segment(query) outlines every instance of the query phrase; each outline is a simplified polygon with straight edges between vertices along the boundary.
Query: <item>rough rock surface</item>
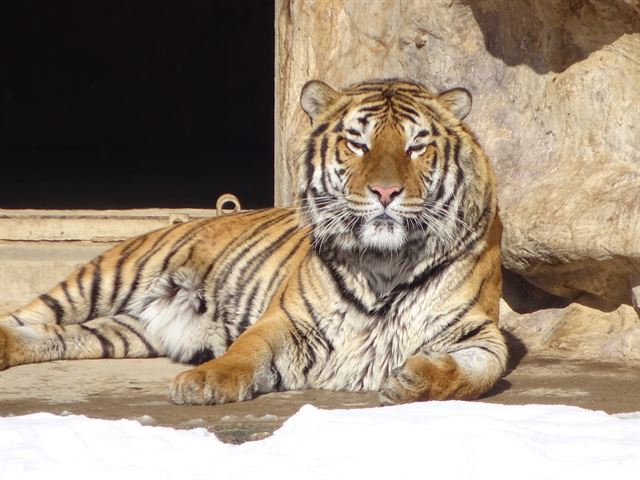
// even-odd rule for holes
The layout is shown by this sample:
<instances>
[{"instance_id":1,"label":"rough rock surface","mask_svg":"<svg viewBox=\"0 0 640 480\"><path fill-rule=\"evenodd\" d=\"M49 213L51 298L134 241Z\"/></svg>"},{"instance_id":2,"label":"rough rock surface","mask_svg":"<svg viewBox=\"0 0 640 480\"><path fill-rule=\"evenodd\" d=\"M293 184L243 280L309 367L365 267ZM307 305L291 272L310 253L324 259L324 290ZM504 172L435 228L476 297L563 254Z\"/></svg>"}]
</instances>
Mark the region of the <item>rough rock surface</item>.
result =
<instances>
[{"instance_id":1,"label":"rough rock surface","mask_svg":"<svg viewBox=\"0 0 640 480\"><path fill-rule=\"evenodd\" d=\"M299 149L298 139L306 121L298 105L299 90L307 80L318 78L338 88L368 78L399 77L417 80L437 91L461 85L472 92L475 104L467 121L494 162L499 181L499 197L504 225L503 265L545 291L572 301L587 298L590 307L577 316L585 329L594 318L609 318L610 312L623 307L628 322L613 328L625 332L623 338L640 338L640 153L640 1L634 0L342 0L281 0L277 1L276 138L277 204L291 203ZM553 318L568 314L566 308L557 308ZM537 322L525 315L518 322ZM636 310L623 306L635 304Z\"/></svg>"}]
</instances>

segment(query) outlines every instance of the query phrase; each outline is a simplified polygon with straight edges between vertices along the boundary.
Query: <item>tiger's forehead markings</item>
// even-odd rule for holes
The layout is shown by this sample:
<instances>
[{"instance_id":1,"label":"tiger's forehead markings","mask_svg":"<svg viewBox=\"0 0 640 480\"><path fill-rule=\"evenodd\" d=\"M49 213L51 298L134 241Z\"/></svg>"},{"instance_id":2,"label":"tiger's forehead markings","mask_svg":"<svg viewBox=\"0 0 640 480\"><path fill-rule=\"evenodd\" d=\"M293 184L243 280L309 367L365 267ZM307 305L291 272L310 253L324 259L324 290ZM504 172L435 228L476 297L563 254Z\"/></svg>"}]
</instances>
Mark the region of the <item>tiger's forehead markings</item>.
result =
<instances>
[{"instance_id":1,"label":"tiger's forehead markings","mask_svg":"<svg viewBox=\"0 0 640 480\"><path fill-rule=\"evenodd\" d=\"M363 115L362 108L356 108L344 116L343 123L343 127L348 135L369 141L372 132L375 127L376 123L374 116L370 115Z\"/></svg>"},{"instance_id":2,"label":"tiger's forehead markings","mask_svg":"<svg viewBox=\"0 0 640 480\"><path fill-rule=\"evenodd\" d=\"M370 84L354 87L345 93L350 97L350 105L335 126L334 131L344 131L353 138L370 146L374 137L379 133L385 124L398 130L404 137L408 147L428 134L439 136L442 128L439 119L440 106L434 102L433 96L416 85L409 83L395 83L381 82L377 84Z\"/></svg>"},{"instance_id":3,"label":"tiger's forehead markings","mask_svg":"<svg viewBox=\"0 0 640 480\"><path fill-rule=\"evenodd\" d=\"M396 129L405 139L407 145L411 144L414 140L415 135L418 130L424 130L430 125L424 122L423 117L414 104L410 104L410 99L400 92L388 90L382 94L370 95L365 98L376 102L365 102L361 100L354 105L354 109L342 118L343 123L340 125L347 134L359 142L365 143L371 148L373 138L379 134L384 126Z\"/></svg>"}]
</instances>

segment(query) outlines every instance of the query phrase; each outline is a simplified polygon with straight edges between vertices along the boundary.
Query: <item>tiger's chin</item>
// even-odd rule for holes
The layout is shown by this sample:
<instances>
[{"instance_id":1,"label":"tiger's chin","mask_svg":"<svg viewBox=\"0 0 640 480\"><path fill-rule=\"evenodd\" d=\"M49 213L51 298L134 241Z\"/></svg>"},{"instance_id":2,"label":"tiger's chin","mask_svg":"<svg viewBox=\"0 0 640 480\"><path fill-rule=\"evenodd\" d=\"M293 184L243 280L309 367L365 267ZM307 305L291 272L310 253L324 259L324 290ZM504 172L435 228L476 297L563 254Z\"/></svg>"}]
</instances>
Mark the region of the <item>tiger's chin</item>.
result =
<instances>
[{"instance_id":1,"label":"tiger's chin","mask_svg":"<svg viewBox=\"0 0 640 480\"><path fill-rule=\"evenodd\" d=\"M380 251L396 251L401 249L407 242L407 233L405 227L395 221L387 219L375 219L365 223L361 228L359 234L359 240L365 248Z\"/></svg>"}]
</instances>

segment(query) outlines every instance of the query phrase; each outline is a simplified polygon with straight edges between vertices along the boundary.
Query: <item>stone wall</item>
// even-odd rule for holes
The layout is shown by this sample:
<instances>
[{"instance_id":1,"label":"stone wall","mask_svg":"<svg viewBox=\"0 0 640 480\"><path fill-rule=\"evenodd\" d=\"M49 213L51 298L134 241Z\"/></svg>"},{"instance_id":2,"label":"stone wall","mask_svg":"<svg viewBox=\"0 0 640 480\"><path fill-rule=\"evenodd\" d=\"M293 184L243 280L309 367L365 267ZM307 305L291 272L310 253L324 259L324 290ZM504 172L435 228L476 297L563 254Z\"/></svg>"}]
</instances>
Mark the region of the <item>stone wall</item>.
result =
<instances>
[{"instance_id":1,"label":"stone wall","mask_svg":"<svg viewBox=\"0 0 640 480\"><path fill-rule=\"evenodd\" d=\"M504 225L503 264L508 270L507 281L521 288L511 288L503 304L503 324L533 350L555 350L582 357L640 358L640 142L640 1L630 0L276 0L276 204L290 204L297 170L300 135L307 121L297 103L301 87L308 79L320 79L338 88L369 78L401 77L416 80L438 91L461 85L472 92L475 103L467 121L493 161L499 180L499 198Z\"/></svg>"}]
</instances>

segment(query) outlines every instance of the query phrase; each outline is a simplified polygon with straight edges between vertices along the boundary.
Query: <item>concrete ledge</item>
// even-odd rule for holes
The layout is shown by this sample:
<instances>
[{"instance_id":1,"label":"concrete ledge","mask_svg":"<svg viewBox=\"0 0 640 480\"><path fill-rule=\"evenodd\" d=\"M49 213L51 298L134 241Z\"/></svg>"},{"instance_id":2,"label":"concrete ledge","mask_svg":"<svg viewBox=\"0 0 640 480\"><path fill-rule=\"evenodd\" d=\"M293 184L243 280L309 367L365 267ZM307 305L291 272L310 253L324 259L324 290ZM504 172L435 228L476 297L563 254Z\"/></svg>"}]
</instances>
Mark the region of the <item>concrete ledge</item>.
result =
<instances>
[{"instance_id":1,"label":"concrete ledge","mask_svg":"<svg viewBox=\"0 0 640 480\"><path fill-rule=\"evenodd\" d=\"M0 241L44 241L48 242L65 241L113 242L146 233L150 231L197 218L204 218L216 216L216 209L143 209L121 210L0 210Z\"/></svg>"}]
</instances>

